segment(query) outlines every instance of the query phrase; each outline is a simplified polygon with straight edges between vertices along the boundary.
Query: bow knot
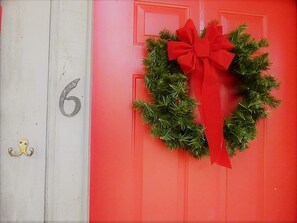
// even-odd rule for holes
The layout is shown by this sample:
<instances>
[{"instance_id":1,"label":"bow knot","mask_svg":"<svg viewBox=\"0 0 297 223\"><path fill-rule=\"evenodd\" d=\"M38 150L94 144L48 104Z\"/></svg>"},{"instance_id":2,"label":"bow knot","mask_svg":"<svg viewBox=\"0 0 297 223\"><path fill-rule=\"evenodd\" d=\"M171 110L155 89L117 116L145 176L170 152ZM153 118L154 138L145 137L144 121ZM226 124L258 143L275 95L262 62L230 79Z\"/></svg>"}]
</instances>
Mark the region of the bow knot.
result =
<instances>
[{"instance_id":1,"label":"bow knot","mask_svg":"<svg viewBox=\"0 0 297 223\"><path fill-rule=\"evenodd\" d=\"M197 38L195 42L194 40L194 53L197 58L200 58L209 57L210 53L210 44L209 40L205 38L201 38L199 39Z\"/></svg>"},{"instance_id":2,"label":"bow knot","mask_svg":"<svg viewBox=\"0 0 297 223\"><path fill-rule=\"evenodd\" d=\"M189 19L183 28L177 30L177 35L180 41L168 41L168 60L174 60L176 59L185 74L191 73L193 83L192 84L195 96L200 101L199 110L202 123L205 127L205 134L208 142L210 153L211 163L216 163L223 166L231 168L231 165L223 135L223 117L221 109L220 96L220 85L217 72L218 69L227 70L234 57L234 54L229 52L233 48L233 44L228 39L225 35L222 35L222 29L214 23L210 24L203 38L198 38L197 32L195 27L193 21Z\"/></svg>"}]
</instances>

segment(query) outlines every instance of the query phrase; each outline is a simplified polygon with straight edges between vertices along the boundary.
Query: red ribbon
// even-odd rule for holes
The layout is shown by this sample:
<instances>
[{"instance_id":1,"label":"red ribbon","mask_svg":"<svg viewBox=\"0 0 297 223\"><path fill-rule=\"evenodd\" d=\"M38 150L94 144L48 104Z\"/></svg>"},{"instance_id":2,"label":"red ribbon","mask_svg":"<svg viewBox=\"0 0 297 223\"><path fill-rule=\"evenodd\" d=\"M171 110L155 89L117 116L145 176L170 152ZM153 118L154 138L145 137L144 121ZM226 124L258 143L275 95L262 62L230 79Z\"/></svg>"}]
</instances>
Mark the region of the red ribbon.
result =
<instances>
[{"instance_id":1,"label":"red ribbon","mask_svg":"<svg viewBox=\"0 0 297 223\"><path fill-rule=\"evenodd\" d=\"M234 57L233 53L227 52L233 48L233 44L228 39L226 35L222 35L222 27L217 25L213 22L208 27L204 38L198 38L197 32L193 22L190 18L186 23L184 27L177 30L177 35L180 41L168 41L168 59L173 60L177 59L178 63L185 74L191 74L192 85L195 97L200 101L199 109L201 121L205 128L205 132L209 147L210 152L211 164L216 163L226 167L231 168L231 165L224 139L223 132L224 120L221 108L220 95L220 83L218 79L218 72L221 70L227 70Z\"/></svg>"}]
</instances>

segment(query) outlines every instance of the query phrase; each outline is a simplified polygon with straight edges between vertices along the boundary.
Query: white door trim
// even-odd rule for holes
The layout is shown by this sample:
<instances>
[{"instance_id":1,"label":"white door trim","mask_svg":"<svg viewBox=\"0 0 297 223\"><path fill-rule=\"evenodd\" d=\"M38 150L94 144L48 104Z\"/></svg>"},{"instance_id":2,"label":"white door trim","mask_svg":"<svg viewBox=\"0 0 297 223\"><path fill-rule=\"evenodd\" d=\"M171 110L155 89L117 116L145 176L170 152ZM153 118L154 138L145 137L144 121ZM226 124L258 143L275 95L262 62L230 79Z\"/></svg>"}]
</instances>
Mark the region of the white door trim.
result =
<instances>
[{"instance_id":1,"label":"white door trim","mask_svg":"<svg viewBox=\"0 0 297 223\"><path fill-rule=\"evenodd\" d=\"M90 130L90 111L91 99L90 95L91 77L91 50L92 28L92 1L51 1L50 51L49 56L48 104L47 127L46 185L45 221L88 221L89 216L88 212L89 208L89 172ZM69 92L69 96L76 96L81 102L81 109L74 117L67 117L62 114L59 108L59 100L61 93L68 83L80 77L78 85ZM71 113L74 109L74 105L73 101L65 101L64 108L67 113Z\"/></svg>"}]
</instances>

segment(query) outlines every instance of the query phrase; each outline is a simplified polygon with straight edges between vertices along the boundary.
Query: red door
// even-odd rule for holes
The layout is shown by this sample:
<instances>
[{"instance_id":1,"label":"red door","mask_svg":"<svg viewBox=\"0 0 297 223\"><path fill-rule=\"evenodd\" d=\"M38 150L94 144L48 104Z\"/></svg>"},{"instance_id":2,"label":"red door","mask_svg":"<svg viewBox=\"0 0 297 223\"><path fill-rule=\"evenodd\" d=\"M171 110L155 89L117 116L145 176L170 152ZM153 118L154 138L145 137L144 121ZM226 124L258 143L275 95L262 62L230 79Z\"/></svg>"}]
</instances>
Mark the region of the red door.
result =
<instances>
[{"instance_id":1,"label":"red door","mask_svg":"<svg viewBox=\"0 0 297 223\"><path fill-rule=\"evenodd\" d=\"M252 1L186 0L108 1L99 0L94 2L92 115L91 175L90 188L90 221L107 221L111 220L124 221L224 221L297 221L297 215L296 136L296 5L295 0L269 1ZM144 55L144 40L150 36L156 36L161 29L165 27L173 31L182 26L188 18L192 18L198 30L213 19L219 19L226 33L245 22L249 27L248 31L256 38L267 37L270 43L269 51L272 63L271 72L282 82L281 89L274 93L282 100L281 108L271 112L268 120L258 123L258 138L249 144L251 148L231 159L233 169L229 170L215 165L211 166L209 159L196 160L182 151L170 151L157 139L151 138L149 128L144 125L139 114L132 109L132 103L135 98L148 98L143 82L143 72L142 59Z\"/></svg>"}]
</instances>

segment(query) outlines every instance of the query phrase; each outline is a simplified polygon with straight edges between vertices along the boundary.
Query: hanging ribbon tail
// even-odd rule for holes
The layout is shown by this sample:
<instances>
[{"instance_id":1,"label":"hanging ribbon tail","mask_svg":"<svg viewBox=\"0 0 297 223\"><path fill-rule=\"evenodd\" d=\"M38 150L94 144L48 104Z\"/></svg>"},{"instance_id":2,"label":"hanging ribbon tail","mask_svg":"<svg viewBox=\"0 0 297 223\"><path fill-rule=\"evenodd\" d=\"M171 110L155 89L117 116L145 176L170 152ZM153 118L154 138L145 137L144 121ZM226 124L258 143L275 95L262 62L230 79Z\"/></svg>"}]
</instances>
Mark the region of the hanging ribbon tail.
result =
<instances>
[{"instance_id":1,"label":"hanging ribbon tail","mask_svg":"<svg viewBox=\"0 0 297 223\"><path fill-rule=\"evenodd\" d=\"M232 167L229 156L227 150L225 143L224 138L222 142L222 147L221 152L220 154L214 162L218 164L219 165L224 166L224 167L232 169ZM226 149L224 149L225 147Z\"/></svg>"},{"instance_id":2,"label":"hanging ribbon tail","mask_svg":"<svg viewBox=\"0 0 297 223\"><path fill-rule=\"evenodd\" d=\"M202 110L205 128L205 132L209 147L210 152L211 164L216 163L222 166L226 167L231 168L231 165L226 146L224 142L223 129L223 116L221 108L220 95L220 84L216 73L214 69L212 69L207 58L203 59L204 69L204 78L202 88L202 103L203 105Z\"/></svg>"}]
</instances>

